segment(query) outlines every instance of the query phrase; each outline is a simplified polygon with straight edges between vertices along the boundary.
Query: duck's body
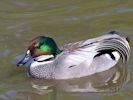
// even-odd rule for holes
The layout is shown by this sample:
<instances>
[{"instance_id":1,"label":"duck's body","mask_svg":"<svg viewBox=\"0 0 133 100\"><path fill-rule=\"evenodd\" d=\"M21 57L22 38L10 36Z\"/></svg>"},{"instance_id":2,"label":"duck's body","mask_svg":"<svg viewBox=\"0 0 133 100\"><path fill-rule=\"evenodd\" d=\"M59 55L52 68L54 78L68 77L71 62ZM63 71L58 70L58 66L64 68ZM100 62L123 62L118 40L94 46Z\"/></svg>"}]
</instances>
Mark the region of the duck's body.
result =
<instances>
[{"instance_id":1,"label":"duck's body","mask_svg":"<svg viewBox=\"0 0 133 100\"><path fill-rule=\"evenodd\" d=\"M128 42L125 38L120 36L115 32L111 32L109 33L104 35L100 37L92 39L87 39L89 40L74 43L70 43L65 45L60 48L60 53L59 53L55 56L52 54L42 55L32 58L36 60L34 60L29 67L29 72L31 76L38 78L57 79L64 79L77 78L90 75L107 70L111 68L115 65L116 65L120 58L124 59L123 60L123 62L126 62L128 60L129 56L129 52L130 48Z\"/></svg>"}]
</instances>

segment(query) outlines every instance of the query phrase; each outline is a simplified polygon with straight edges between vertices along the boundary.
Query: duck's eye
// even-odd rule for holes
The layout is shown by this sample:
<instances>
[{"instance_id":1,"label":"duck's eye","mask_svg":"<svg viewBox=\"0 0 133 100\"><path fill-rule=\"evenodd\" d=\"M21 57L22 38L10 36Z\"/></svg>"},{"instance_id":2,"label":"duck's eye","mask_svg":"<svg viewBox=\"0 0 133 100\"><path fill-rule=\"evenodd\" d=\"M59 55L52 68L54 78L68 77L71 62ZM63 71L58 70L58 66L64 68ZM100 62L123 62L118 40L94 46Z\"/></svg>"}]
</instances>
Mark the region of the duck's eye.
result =
<instances>
[{"instance_id":1,"label":"duck's eye","mask_svg":"<svg viewBox=\"0 0 133 100\"><path fill-rule=\"evenodd\" d=\"M39 46L42 46L44 44L41 42L40 41Z\"/></svg>"},{"instance_id":2,"label":"duck's eye","mask_svg":"<svg viewBox=\"0 0 133 100\"><path fill-rule=\"evenodd\" d=\"M35 46L36 48L40 48L40 44L38 43L36 43Z\"/></svg>"},{"instance_id":3,"label":"duck's eye","mask_svg":"<svg viewBox=\"0 0 133 100\"><path fill-rule=\"evenodd\" d=\"M41 42L37 42L35 45L35 47L40 48L41 48L42 45L43 47L44 43L43 41L39 41Z\"/></svg>"},{"instance_id":4,"label":"duck's eye","mask_svg":"<svg viewBox=\"0 0 133 100\"><path fill-rule=\"evenodd\" d=\"M38 44L40 45L38 46L44 45L44 43L45 43L43 39L41 39Z\"/></svg>"}]
</instances>

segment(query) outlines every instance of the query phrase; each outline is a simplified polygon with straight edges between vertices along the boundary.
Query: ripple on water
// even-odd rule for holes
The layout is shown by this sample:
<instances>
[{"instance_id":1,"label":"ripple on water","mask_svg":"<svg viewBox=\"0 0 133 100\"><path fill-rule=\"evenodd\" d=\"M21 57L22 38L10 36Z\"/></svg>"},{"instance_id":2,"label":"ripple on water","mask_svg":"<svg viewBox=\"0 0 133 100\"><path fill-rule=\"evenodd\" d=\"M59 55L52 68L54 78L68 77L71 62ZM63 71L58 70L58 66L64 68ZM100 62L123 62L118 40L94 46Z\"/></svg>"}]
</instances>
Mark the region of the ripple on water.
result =
<instances>
[{"instance_id":1,"label":"ripple on water","mask_svg":"<svg viewBox=\"0 0 133 100\"><path fill-rule=\"evenodd\" d=\"M116 8L115 7L114 12L118 13L122 13L133 12L133 8Z\"/></svg>"},{"instance_id":2,"label":"ripple on water","mask_svg":"<svg viewBox=\"0 0 133 100\"><path fill-rule=\"evenodd\" d=\"M5 56L9 55L10 51L11 53L10 49L4 49L4 50L0 52L0 56Z\"/></svg>"},{"instance_id":3,"label":"ripple on water","mask_svg":"<svg viewBox=\"0 0 133 100\"><path fill-rule=\"evenodd\" d=\"M18 6L23 7L27 7L29 5L27 1L28 0L12 0L12 2Z\"/></svg>"},{"instance_id":4,"label":"ripple on water","mask_svg":"<svg viewBox=\"0 0 133 100\"><path fill-rule=\"evenodd\" d=\"M8 97L3 94L0 94L0 99L5 100L10 100Z\"/></svg>"}]
</instances>

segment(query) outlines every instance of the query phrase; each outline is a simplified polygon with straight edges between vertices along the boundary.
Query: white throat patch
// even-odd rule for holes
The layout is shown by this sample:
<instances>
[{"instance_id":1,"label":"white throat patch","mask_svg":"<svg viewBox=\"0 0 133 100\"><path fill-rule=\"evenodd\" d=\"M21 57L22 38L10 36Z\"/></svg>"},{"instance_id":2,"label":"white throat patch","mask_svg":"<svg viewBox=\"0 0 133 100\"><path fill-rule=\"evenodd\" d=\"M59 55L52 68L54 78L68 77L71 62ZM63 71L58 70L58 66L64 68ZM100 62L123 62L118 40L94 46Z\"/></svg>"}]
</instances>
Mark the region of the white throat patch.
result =
<instances>
[{"instance_id":1,"label":"white throat patch","mask_svg":"<svg viewBox=\"0 0 133 100\"><path fill-rule=\"evenodd\" d=\"M47 59L53 58L55 56L51 55L41 55L43 56L36 57L35 60L38 61L43 61Z\"/></svg>"}]
</instances>

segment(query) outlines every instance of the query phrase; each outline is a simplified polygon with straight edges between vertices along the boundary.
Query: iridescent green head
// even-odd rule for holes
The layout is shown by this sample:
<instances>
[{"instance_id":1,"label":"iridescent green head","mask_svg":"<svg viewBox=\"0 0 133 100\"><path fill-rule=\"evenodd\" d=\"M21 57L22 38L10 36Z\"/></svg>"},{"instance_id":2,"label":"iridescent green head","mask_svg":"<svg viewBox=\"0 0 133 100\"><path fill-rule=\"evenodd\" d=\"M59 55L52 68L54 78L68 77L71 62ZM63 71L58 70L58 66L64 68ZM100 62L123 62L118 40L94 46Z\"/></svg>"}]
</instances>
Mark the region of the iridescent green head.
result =
<instances>
[{"instance_id":1,"label":"iridescent green head","mask_svg":"<svg viewBox=\"0 0 133 100\"><path fill-rule=\"evenodd\" d=\"M33 39L33 41L32 39L28 48L30 50L31 56L36 57L43 55L51 55L55 56L60 53L60 51L54 40L52 38L43 36L39 36L39 37Z\"/></svg>"},{"instance_id":2,"label":"iridescent green head","mask_svg":"<svg viewBox=\"0 0 133 100\"><path fill-rule=\"evenodd\" d=\"M41 36L37 37L30 41L27 52L26 53L24 57L17 65L17 66L21 66L28 62L30 59L34 58L38 61L47 61L54 58L61 52L57 46L55 42L52 38L44 36Z\"/></svg>"}]
</instances>

